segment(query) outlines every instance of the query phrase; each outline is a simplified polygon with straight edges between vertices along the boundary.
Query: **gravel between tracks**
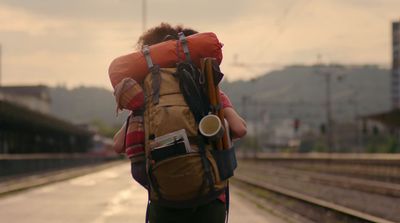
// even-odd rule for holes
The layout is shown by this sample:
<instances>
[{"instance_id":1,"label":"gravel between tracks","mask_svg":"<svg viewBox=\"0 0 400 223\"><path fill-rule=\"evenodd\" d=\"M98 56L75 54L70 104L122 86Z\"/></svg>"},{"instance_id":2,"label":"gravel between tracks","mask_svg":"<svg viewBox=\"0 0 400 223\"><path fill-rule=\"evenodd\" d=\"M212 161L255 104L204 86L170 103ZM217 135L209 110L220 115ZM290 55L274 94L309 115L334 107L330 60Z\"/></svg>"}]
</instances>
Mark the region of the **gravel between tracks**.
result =
<instances>
[{"instance_id":1,"label":"gravel between tracks","mask_svg":"<svg viewBox=\"0 0 400 223\"><path fill-rule=\"evenodd\" d=\"M400 198L393 197L359 191L358 190L342 188L315 182L310 180L310 178L306 175L299 176L295 171L288 168L284 169L275 167L264 163L253 164L242 160L235 175L245 175L261 181L265 181L272 184L288 189L299 192L338 204L377 216L397 222L400 222L400 217L399 213L400 207Z\"/></svg>"}]
</instances>

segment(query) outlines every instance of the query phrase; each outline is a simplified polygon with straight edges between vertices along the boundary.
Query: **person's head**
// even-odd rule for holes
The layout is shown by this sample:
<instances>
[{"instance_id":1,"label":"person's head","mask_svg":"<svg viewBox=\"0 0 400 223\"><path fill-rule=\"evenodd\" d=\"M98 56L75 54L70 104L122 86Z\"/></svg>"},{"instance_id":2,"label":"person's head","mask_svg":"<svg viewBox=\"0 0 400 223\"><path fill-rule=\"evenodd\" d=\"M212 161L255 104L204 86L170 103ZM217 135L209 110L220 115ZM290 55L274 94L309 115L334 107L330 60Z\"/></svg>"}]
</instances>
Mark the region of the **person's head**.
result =
<instances>
[{"instance_id":1,"label":"person's head","mask_svg":"<svg viewBox=\"0 0 400 223\"><path fill-rule=\"evenodd\" d=\"M138 49L143 49L141 48L145 45L152 45L165 41L173 39L178 39L178 33L182 32L186 35L184 36L189 36L198 33L198 32L190 28L185 28L179 25L174 27L167 23L161 23L161 24L148 30L140 36L138 41L137 44Z\"/></svg>"}]
</instances>

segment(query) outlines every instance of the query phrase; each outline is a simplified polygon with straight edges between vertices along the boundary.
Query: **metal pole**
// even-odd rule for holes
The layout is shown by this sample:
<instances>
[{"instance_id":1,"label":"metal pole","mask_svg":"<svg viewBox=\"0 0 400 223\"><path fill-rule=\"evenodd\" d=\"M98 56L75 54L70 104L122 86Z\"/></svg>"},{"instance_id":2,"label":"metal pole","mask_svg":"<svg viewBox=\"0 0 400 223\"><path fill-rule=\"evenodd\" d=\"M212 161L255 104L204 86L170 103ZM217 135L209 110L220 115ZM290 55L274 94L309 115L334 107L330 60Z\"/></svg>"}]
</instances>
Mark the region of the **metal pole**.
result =
<instances>
[{"instance_id":1,"label":"metal pole","mask_svg":"<svg viewBox=\"0 0 400 223\"><path fill-rule=\"evenodd\" d=\"M361 152L362 143L361 138L361 130L359 126L360 126L360 120L361 120L358 113L358 92L357 90L353 90L353 96L352 94L353 100L352 98L354 106L353 107L354 116L356 131L356 152ZM356 89L354 86L353 89Z\"/></svg>"},{"instance_id":2,"label":"metal pole","mask_svg":"<svg viewBox=\"0 0 400 223\"><path fill-rule=\"evenodd\" d=\"M327 124L327 128L328 144L329 150L335 150L334 139L334 125L332 115L331 93L331 71L330 73L329 71L325 73L326 89L326 112Z\"/></svg>"},{"instance_id":3,"label":"metal pole","mask_svg":"<svg viewBox=\"0 0 400 223\"><path fill-rule=\"evenodd\" d=\"M0 88L2 84L2 46L0 43Z\"/></svg>"},{"instance_id":4,"label":"metal pole","mask_svg":"<svg viewBox=\"0 0 400 223\"><path fill-rule=\"evenodd\" d=\"M142 31L145 32L146 30L147 10L146 0L142 0Z\"/></svg>"},{"instance_id":5,"label":"metal pole","mask_svg":"<svg viewBox=\"0 0 400 223\"><path fill-rule=\"evenodd\" d=\"M245 121L247 118L247 105L248 97L247 95L243 95L242 98L242 116ZM247 158L248 149L250 148L242 148L244 149L243 154L244 158Z\"/></svg>"},{"instance_id":6,"label":"metal pole","mask_svg":"<svg viewBox=\"0 0 400 223\"><path fill-rule=\"evenodd\" d=\"M253 150L253 158L257 158L257 153L259 145L259 122L255 121L257 122L254 122L255 131L254 135L255 133L255 144ZM254 108L256 116L256 119L257 121L259 117L257 116L259 115L258 110L258 102L259 101L255 100L254 101L255 108Z\"/></svg>"},{"instance_id":7,"label":"metal pole","mask_svg":"<svg viewBox=\"0 0 400 223\"><path fill-rule=\"evenodd\" d=\"M399 96L400 90L399 82L400 78L400 21L397 21L392 23L392 82L392 108L393 110L398 109L400 108L400 94Z\"/></svg>"}]
</instances>

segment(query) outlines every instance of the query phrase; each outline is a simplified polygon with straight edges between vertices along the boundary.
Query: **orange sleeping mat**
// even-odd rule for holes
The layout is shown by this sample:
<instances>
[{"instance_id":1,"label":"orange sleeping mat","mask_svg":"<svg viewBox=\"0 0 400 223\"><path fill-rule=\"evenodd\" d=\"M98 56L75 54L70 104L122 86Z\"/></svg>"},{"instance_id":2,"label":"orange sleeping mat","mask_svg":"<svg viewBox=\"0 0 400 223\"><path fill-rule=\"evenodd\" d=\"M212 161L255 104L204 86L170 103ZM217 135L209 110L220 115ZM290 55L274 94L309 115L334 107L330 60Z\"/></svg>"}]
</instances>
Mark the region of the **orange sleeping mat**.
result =
<instances>
[{"instance_id":1,"label":"orange sleeping mat","mask_svg":"<svg viewBox=\"0 0 400 223\"><path fill-rule=\"evenodd\" d=\"M113 60L109 68L109 75L113 88L124 78L131 78L140 83L144 80L149 71L144 55L141 51L136 52L119 57ZM219 42L217 37L214 33L209 32L205 33L199 33L186 37L191 59L197 66L199 66L201 58L210 57L216 58L219 64L222 60L222 49L223 44ZM154 64L158 65L162 68L175 67L176 63L185 59L185 55L179 40L170 40L150 46L150 55Z\"/></svg>"}]
</instances>

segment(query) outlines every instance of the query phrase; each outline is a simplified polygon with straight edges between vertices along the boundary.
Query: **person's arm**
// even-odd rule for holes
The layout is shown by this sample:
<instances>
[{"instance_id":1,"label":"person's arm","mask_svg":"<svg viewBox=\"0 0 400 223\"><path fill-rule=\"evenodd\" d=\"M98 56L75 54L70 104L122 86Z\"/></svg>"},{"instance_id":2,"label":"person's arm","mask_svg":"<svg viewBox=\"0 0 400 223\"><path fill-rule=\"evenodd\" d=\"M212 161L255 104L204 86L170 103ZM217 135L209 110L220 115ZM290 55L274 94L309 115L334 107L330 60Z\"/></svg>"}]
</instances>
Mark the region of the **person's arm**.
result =
<instances>
[{"instance_id":1,"label":"person's arm","mask_svg":"<svg viewBox=\"0 0 400 223\"><path fill-rule=\"evenodd\" d=\"M116 153L123 153L125 152L124 143L125 137L124 133L125 135L126 122L114 136L113 139L114 143L113 144L113 148Z\"/></svg>"},{"instance_id":2,"label":"person's arm","mask_svg":"<svg viewBox=\"0 0 400 223\"><path fill-rule=\"evenodd\" d=\"M232 107L227 107L225 108L224 109L224 115L229 125L230 130L232 134L232 139L241 138L245 136L247 132L247 128L246 123Z\"/></svg>"},{"instance_id":3,"label":"person's arm","mask_svg":"<svg viewBox=\"0 0 400 223\"><path fill-rule=\"evenodd\" d=\"M230 130L232 134L231 135L232 139L240 138L245 136L247 132L247 128L246 123L243 118L241 118L239 114L235 111L230 100L227 95L220 91L220 97L224 113L225 118L227 121L229 125Z\"/></svg>"},{"instance_id":4,"label":"person's arm","mask_svg":"<svg viewBox=\"0 0 400 223\"><path fill-rule=\"evenodd\" d=\"M231 130L232 139L234 139L241 138L245 136L247 132L247 128L246 123L243 119L244 118L240 117L238 113L231 107L227 107L229 108L224 108L224 113L226 121L228 121L230 132Z\"/></svg>"}]
</instances>

